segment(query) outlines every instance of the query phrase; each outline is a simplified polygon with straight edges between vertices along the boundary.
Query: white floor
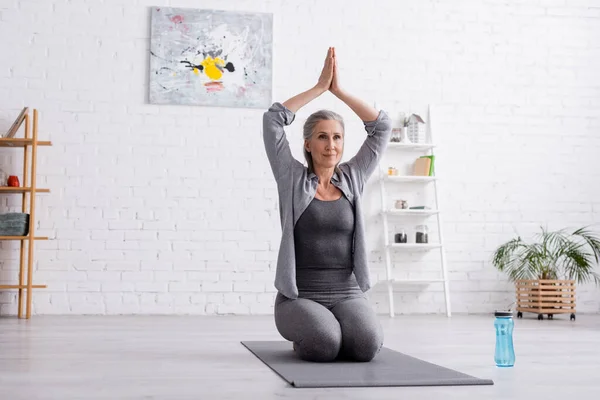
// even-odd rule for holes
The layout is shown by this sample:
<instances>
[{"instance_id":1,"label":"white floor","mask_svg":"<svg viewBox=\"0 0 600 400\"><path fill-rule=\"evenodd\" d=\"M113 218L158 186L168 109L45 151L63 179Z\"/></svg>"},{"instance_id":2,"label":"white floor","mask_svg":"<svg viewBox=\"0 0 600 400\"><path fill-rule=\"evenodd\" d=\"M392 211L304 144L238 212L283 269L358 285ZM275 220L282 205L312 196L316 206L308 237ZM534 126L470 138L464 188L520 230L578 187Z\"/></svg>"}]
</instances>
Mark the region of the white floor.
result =
<instances>
[{"instance_id":1,"label":"white floor","mask_svg":"<svg viewBox=\"0 0 600 400\"><path fill-rule=\"evenodd\" d=\"M576 321L569 321L568 316L556 316L554 320L538 321L534 314L526 314L523 319L516 319L515 340L517 360L515 368L496 368L493 361L495 335L492 316L417 316L381 317L386 333L386 347L472 375L495 380L494 386L298 389L291 387L240 344L241 340L280 340L271 317L109 316L35 316L29 321L6 317L0 319L0 400L35 399L328 399L512 399L600 399L600 315L578 315Z\"/></svg>"}]
</instances>

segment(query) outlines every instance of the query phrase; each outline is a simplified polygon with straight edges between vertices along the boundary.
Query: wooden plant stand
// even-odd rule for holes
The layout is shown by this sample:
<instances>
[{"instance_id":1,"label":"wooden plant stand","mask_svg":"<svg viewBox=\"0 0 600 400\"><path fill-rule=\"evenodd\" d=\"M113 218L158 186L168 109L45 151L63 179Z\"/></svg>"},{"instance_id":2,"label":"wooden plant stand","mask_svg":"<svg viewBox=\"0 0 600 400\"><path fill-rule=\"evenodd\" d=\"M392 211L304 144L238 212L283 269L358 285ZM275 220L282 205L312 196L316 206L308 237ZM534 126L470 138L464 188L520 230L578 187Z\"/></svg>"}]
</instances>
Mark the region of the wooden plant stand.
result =
<instances>
[{"instance_id":1,"label":"wooden plant stand","mask_svg":"<svg viewBox=\"0 0 600 400\"><path fill-rule=\"evenodd\" d=\"M547 314L549 319L553 319L553 314L570 314L570 319L575 320L576 305L575 284L575 280L516 280L517 317L522 318L522 312L538 313L538 320L543 320L543 315Z\"/></svg>"},{"instance_id":2,"label":"wooden plant stand","mask_svg":"<svg viewBox=\"0 0 600 400\"><path fill-rule=\"evenodd\" d=\"M17 187L0 186L0 195L9 194L20 194L22 202L22 212L29 214L29 230L27 236L0 236L1 241L20 241L18 284L0 284L0 290L18 289L18 318L30 318L32 306L32 289L46 288L46 285L33 284L34 249L35 241L49 239L45 237L35 236L36 218L35 214L37 193L48 193L49 189L38 188L36 179L37 173L37 154L38 146L51 146L51 141L38 141L38 109L33 109L33 124L31 124L31 117L27 113L16 128L17 130L24 121L25 127L24 138L0 138L0 147L22 148L23 152L23 172L21 186ZM25 311L23 306L24 291L27 291Z\"/></svg>"}]
</instances>

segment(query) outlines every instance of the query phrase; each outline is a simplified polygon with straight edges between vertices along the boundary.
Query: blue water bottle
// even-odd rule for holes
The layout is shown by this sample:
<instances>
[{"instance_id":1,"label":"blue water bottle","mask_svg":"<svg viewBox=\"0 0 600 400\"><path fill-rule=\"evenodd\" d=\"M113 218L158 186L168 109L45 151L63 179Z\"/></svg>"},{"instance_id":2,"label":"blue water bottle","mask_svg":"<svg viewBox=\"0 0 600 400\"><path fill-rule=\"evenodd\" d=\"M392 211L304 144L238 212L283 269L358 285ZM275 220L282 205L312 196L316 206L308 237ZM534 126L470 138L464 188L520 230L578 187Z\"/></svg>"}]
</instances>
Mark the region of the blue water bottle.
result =
<instances>
[{"instance_id":1,"label":"blue water bottle","mask_svg":"<svg viewBox=\"0 0 600 400\"><path fill-rule=\"evenodd\" d=\"M510 367L514 366L515 360L515 354L513 344L513 333L514 323L511 312L507 311L495 311L495 320L494 324L496 332L495 358L495 362L498 367Z\"/></svg>"}]
</instances>

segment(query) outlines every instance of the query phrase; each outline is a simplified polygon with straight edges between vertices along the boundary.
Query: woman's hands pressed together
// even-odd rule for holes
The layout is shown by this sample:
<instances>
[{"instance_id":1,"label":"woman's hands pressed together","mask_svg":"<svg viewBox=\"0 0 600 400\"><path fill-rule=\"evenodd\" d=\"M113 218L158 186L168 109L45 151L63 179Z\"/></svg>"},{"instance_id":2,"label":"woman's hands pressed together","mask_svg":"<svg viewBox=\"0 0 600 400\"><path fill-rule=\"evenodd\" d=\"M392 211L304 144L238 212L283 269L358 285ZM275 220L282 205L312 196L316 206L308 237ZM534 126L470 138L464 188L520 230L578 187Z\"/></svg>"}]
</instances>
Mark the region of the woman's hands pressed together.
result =
<instances>
[{"instance_id":1,"label":"woman's hands pressed together","mask_svg":"<svg viewBox=\"0 0 600 400\"><path fill-rule=\"evenodd\" d=\"M376 119L378 115L378 111L360 99L345 92L340 86L339 65L335 51L335 47L329 47L327 53L317 84L310 89L295 96L285 101L283 105L294 113L307 104L324 93L329 91L354 111L362 121L371 121Z\"/></svg>"},{"instance_id":2,"label":"woman's hands pressed together","mask_svg":"<svg viewBox=\"0 0 600 400\"><path fill-rule=\"evenodd\" d=\"M324 92L328 91L330 89L332 81L334 77L334 51L333 47L329 47L320 76L316 85L317 88Z\"/></svg>"},{"instance_id":3,"label":"woman's hands pressed together","mask_svg":"<svg viewBox=\"0 0 600 400\"><path fill-rule=\"evenodd\" d=\"M340 82L337 65L337 60L334 47L329 47L320 76L316 85L316 88L323 92L329 91L338 97L341 92Z\"/></svg>"},{"instance_id":4,"label":"woman's hands pressed together","mask_svg":"<svg viewBox=\"0 0 600 400\"><path fill-rule=\"evenodd\" d=\"M342 90L340 86L340 82L339 75L337 59L335 52L335 48L333 48L333 76L329 90L336 96L340 97L338 96L341 94Z\"/></svg>"}]
</instances>

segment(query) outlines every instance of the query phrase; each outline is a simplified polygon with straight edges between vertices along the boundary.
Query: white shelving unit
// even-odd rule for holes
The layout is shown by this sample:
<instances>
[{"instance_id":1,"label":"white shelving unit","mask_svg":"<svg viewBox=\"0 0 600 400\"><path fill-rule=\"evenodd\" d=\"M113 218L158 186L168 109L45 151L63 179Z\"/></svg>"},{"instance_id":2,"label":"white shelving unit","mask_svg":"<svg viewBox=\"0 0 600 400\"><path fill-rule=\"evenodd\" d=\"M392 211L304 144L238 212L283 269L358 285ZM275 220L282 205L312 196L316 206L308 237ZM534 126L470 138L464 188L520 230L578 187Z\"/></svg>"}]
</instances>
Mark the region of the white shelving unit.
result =
<instances>
[{"instance_id":1,"label":"white shelving unit","mask_svg":"<svg viewBox=\"0 0 600 400\"><path fill-rule=\"evenodd\" d=\"M383 165L383 158L379 168L379 180L381 196L381 214L383 222L382 227L383 231L386 272L386 283L388 292L390 317L394 317L395 313L394 306L394 284L428 285L434 283L442 283L444 287L445 303L447 316L451 317L451 307L445 251L438 191L437 178L433 176L387 175L388 165ZM403 279L395 278L392 257L397 252L427 252L430 251L439 251L440 259L439 272L440 278L410 279ZM434 243L409 243L395 243L390 236L389 230L390 220L396 220L408 217L415 219L424 219L435 218L438 242ZM420 187L426 185L433 185L432 189L434 194L434 206L426 209L400 209L390 208L388 204L390 200L386 189L387 185L406 185L407 189L414 185ZM431 121L431 109L428 109L428 114L425 120L427 131L428 142L422 144L406 143L389 143L385 159L388 163L396 153L403 152L419 155L434 155L435 143L433 139Z\"/></svg>"},{"instance_id":2,"label":"white shelving unit","mask_svg":"<svg viewBox=\"0 0 600 400\"><path fill-rule=\"evenodd\" d=\"M425 176L392 176L386 175L385 174L384 179L388 181L393 182L412 183L410 182L419 183L428 183L433 182L437 179L435 177Z\"/></svg>"}]
</instances>

